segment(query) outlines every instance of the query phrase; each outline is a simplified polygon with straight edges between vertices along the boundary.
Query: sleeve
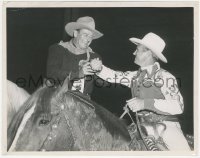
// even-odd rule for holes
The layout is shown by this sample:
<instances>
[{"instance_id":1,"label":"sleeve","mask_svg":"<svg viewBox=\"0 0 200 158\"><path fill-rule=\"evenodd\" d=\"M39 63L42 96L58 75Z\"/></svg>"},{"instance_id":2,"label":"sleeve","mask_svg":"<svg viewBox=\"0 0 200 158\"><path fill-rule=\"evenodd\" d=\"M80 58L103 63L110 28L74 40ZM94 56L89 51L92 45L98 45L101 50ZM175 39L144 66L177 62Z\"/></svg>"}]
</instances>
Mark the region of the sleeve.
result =
<instances>
[{"instance_id":1,"label":"sleeve","mask_svg":"<svg viewBox=\"0 0 200 158\"><path fill-rule=\"evenodd\" d=\"M49 48L49 54L47 62L47 76L54 79L58 78L63 80L64 79L69 75L71 80L78 78L76 79L83 77L83 73L80 71L72 71L69 66L69 68L65 69L65 71L63 71L62 66L63 60L66 53L64 49L60 46L56 45L54 45ZM69 61L64 61L67 63L68 63L70 62L70 58Z\"/></svg>"},{"instance_id":2,"label":"sleeve","mask_svg":"<svg viewBox=\"0 0 200 158\"><path fill-rule=\"evenodd\" d=\"M119 71L115 71L103 65L102 68L101 72L97 74L97 76L108 82L113 83L118 83L124 85L128 87L131 87L131 82L133 78L137 75L137 71L129 71L123 72Z\"/></svg>"},{"instance_id":3,"label":"sleeve","mask_svg":"<svg viewBox=\"0 0 200 158\"><path fill-rule=\"evenodd\" d=\"M179 90L176 78L174 76L167 72L165 72L162 74L162 78L159 78L160 82L161 91L165 98L166 99L148 99L144 100L144 105L146 109L150 109L160 114L170 115L174 115L183 113L184 107L183 98Z\"/></svg>"}]
</instances>

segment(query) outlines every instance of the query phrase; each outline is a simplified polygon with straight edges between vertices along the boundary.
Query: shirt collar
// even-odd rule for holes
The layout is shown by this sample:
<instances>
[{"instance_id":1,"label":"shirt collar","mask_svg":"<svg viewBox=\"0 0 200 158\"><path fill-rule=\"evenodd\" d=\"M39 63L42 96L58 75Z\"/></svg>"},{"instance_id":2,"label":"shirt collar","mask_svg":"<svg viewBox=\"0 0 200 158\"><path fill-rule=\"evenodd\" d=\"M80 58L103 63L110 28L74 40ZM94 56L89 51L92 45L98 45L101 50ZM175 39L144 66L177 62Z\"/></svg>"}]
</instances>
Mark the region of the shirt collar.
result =
<instances>
[{"instance_id":1,"label":"shirt collar","mask_svg":"<svg viewBox=\"0 0 200 158\"><path fill-rule=\"evenodd\" d=\"M145 67L141 67L142 72L143 71L146 70L148 74L152 74L154 70L155 72L158 71L160 68L160 64L157 62L156 62L152 65L150 65Z\"/></svg>"},{"instance_id":2,"label":"shirt collar","mask_svg":"<svg viewBox=\"0 0 200 158\"><path fill-rule=\"evenodd\" d=\"M75 47L75 45L74 45L72 40L68 41L70 42L66 42L60 41L59 45L64 46L62 47L66 48L74 54L78 55L81 54L90 53L94 53L92 49L89 47L87 48L89 49L83 50L79 48Z\"/></svg>"}]
</instances>

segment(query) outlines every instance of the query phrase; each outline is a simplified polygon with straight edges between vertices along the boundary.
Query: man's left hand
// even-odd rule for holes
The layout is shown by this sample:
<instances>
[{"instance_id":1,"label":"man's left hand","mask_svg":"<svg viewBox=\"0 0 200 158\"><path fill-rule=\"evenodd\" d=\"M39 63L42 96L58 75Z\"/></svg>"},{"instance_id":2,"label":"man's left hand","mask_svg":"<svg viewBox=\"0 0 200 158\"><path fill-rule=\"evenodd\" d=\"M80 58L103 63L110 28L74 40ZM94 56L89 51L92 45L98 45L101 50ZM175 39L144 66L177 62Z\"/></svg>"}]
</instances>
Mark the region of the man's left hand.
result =
<instances>
[{"instance_id":1,"label":"man's left hand","mask_svg":"<svg viewBox=\"0 0 200 158\"><path fill-rule=\"evenodd\" d=\"M129 101L127 101L127 104L132 111L135 112L142 110L144 110L144 100L135 98L134 98Z\"/></svg>"}]
</instances>

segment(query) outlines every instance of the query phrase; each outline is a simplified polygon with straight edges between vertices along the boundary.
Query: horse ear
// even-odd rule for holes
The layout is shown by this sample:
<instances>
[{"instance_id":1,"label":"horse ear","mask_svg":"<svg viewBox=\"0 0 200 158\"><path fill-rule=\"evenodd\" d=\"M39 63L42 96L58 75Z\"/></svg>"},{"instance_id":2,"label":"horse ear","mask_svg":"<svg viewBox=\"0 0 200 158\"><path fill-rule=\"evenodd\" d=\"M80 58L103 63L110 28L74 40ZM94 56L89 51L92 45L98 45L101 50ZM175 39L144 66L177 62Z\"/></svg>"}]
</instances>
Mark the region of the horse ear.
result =
<instances>
[{"instance_id":1,"label":"horse ear","mask_svg":"<svg viewBox=\"0 0 200 158\"><path fill-rule=\"evenodd\" d=\"M62 85L63 86L59 86L58 90L57 90L59 94L67 92L69 88L68 86L69 84L71 73L65 78L65 79Z\"/></svg>"},{"instance_id":2,"label":"horse ear","mask_svg":"<svg viewBox=\"0 0 200 158\"><path fill-rule=\"evenodd\" d=\"M70 80L70 76L71 75L67 76L62 85L59 89L59 93L63 93L67 92L69 88L68 89L68 85Z\"/></svg>"}]
</instances>

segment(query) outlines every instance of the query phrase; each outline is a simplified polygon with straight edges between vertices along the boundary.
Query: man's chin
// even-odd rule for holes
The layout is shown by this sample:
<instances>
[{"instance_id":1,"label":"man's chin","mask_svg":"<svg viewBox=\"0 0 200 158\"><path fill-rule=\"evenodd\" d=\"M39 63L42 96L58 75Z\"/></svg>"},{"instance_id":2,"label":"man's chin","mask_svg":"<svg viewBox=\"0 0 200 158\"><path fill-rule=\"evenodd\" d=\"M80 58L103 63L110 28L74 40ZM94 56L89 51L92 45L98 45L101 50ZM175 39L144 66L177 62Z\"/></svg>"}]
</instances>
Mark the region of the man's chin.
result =
<instances>
[{"instance_id":1,"label":"man's chin","mask_svg":"<svg viewBox=\"0 0 200 158\"><path fill-rule=\"evenodd\" d=\"M85 45L80 48L84 50L85 48L85 50L88 49L88 45Z\"/></svg>"},{"instance_id":2,"label":"man's chin","mask_svg":"<svg viewBox=\"0 0 200 158\"><path fill-rule=\"evenodd\" d=\"M134 63L139 66L140 66L139 62L136 60L135 59Z\"/></svg>"}]
</instances>

